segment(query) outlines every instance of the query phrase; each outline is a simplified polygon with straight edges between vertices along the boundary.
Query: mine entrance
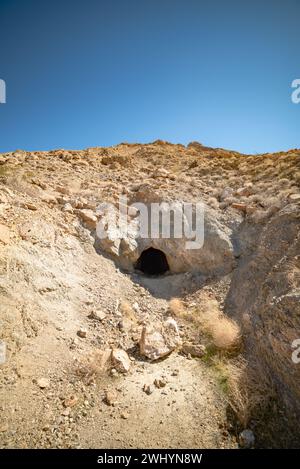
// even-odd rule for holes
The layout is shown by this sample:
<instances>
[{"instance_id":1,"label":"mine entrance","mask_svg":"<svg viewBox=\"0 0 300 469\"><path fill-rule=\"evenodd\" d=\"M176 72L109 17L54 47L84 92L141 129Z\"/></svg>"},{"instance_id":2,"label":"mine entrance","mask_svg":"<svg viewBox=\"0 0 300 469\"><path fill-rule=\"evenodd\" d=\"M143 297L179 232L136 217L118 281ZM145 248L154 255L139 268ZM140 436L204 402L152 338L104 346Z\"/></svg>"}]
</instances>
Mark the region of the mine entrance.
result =
<instances>
[{"instance_id":1,"label":"mine entrance","mask_svg":"<svg viewBox=\"0 0 300 469\"><path fill-rule=\"evenodd\" d=\"M135 266L135 268L141 271L147 275L161 275L169 270L169 265L165 254L160 250L151 247L143 251L140 256Z\"/></svg>"}]
</instances>

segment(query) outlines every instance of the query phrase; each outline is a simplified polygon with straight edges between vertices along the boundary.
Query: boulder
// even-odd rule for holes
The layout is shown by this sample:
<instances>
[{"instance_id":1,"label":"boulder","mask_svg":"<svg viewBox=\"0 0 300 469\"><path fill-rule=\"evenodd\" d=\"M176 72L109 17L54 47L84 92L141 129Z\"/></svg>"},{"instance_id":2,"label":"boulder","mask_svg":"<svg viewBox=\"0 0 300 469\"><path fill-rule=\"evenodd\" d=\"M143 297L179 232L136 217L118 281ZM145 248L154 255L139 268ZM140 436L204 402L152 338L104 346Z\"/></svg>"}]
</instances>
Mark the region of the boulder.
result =
<instances>
[{"instance_id":1,"label":"boulder","mask_svg":"<svg viewBox=\"0 0 300 469\"><path fill-rule=\"evenodd\" d=\"M146 357L153 361L164 357L168 355L182 344L181 340L176 322L171 322L169 318L163 325L149 325L144 327L142 331L141 338L139 343L141 356L142 355Z\"/></svg>"}]
</instances>

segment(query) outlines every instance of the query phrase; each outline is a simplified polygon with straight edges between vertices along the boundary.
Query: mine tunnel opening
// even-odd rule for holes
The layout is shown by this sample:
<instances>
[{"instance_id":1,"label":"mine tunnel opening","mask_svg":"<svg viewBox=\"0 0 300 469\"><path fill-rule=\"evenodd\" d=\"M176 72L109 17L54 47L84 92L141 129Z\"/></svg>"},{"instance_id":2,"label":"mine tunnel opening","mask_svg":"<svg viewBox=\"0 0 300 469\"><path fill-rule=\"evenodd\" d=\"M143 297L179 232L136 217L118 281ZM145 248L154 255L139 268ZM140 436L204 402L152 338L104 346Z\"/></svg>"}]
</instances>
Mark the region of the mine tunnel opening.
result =
<instances>
[{"instance_id":1,"label":"mine tunnel opening","mask_svg":"<svg viewBox=\"0 0 300 469\"><path fill-rule=\"evenodd\" d=\"M168 271L169 271L169 266L166 255L161 250L150 247L142 252L140 256L135 265L135 268L140 271L147 275L153 276L157 276L162 275Z\"/></svg>"}]
</instances>

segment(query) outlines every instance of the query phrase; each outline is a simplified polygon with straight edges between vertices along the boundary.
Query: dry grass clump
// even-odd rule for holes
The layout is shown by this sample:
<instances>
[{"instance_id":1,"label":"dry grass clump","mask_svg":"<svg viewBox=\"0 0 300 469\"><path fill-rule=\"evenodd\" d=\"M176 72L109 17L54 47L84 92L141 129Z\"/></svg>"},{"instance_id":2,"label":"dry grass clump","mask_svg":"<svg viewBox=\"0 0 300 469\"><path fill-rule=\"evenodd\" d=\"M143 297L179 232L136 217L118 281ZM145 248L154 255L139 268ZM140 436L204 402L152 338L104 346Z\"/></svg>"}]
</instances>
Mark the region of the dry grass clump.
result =
<instances>
[{"instance_id":1,"label":"dry grass clump","mask_svg":"<svg viewBox=\"0 0 300 469\"><path fill-rule=\"evenodd\" d=\"M234 320L227 317L219 308L219 304L216 300L205 293L203 293L196 308L192 310L187 310L180 299L174 297L169 303L169 310L175 317L187 320L194 323L197 328L207 336L211 345L219 351L236 352L240 350L241 342L241 332L239 326Z\"/></svg>"},{"instance_id":2,"label":"dry grass clump","mask_svg":"<svg viewBox=\"0 0 300 469\"><path fill-rule=\"evenodd\" d=\"M172 298L169 302L169 309L170 313L177 317L181 318L186 316L186 309L182 301L178 298Z\"/></svg>"},{"instance_id":3,"label":"dry grass clump","mask_svg":"<svg viewBox=\"0 0 300 469\"><path fill-rule=\"evenodd\" d=\"M119 307L119 309L123 316L127 319L134 322L136 321L136 314L133 308L128 301L121 301Z\"/></svg>"},{"instance_id":4,"label":"dry grass clump","mask_svg":"<svg viewBox=\"0 0 300 469\"><path fill-rule=\"evenodd\" d=\"M198 309L198 322L202 329L209 337L214 347L221 351L237 351L240 349L241 341L241 332L239 326L233 319L229 318L220 310L218 302L214 299L204 294Z\"/></svg>"},{"instance_id":5,"label":"dry grass clump","mask_svg":"<svg viewBox=\"0 0 300 469\"><path fill-rule=\"evenodd\" d=\"M235 348L239 348L240 343L241 339L241 334L240 329L236 322L231 319L225 316L221 316L214 322L210 322L209 326L209 330L214 346L219 349L224 350L230 350Z\"/></svg>"},{"instance_id":6,"label":"dry grass clump","mask_svg":"<svg viewBox=\"0 0 300 469\"><path fill-rule=\"evenodd\" d=\"M233 362L216 364L216 366L223 378L223 383L226 382L226 390L225 394L229 405L242 427L246 429L252 416L262 416L268 411L270 401L275 398L276 394L271 378L261 364L256 361L251 363L240 357Z\"/></svg>"}]
</instances>

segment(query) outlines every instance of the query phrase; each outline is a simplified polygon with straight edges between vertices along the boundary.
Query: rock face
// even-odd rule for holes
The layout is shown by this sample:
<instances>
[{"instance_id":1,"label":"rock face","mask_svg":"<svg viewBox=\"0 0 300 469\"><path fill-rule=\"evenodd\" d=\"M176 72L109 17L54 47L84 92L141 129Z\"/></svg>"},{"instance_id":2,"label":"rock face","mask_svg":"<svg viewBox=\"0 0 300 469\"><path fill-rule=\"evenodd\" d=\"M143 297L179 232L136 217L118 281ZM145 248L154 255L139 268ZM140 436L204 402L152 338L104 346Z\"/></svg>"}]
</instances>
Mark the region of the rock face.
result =
<instances>
[{"instance_id":1,"label":"rock face","mask_svg":"<svg viewBox=\"0 0 300 469\"><path fill-rule=\"evenodd\" d=\"M101 220L101 237L96 231L96 244L99 250L104 251L117 261L120 266L128 270L133 271L136 263L143 251L151 247L160 250L165 254L171 272L175 273L191 271L200 272L206 275L230 272L234 266L234 251L231 239L231 229L220 222L216 213L211 208L204 206L203 211L203 220L199 220L199 232L204 239L192 237L183 235L180 239L172 236L174 225L172 218L170 228L171 236L167 238L161 237L142 237L138 235L141 225L139 216L133 218L128 216L126 228L113 222L118 219L118 211L116 207L109 206L100 208ZM180 203L174 209L178 216L181 216ZM183 217L184 223L189 224L187 218ZM147 207L150 214L152 209L149 205ZM167 208L164 213L168 217ZM195 243L199 241L198 248ZM141 195L146 197L144 193Z\"/></svg>"},{"instance_id":2,"label":"rock face","mask_svg":"<svg viewBox=\"0 0 300 469\"><path fill-rule=\"evenodd\" d=\"M293 437L299 447L300 395L300 364L292 360L294 343L300 338L299 279L300 150L262 155L245 155L220 149L207 148L195 142L187 147L160 142L144 145L123 144L110 148L97 147L80 151L15 152L0 155L0 417L1 447L58 447L62 445L87 447L120 442L116 414L129 410L136 425L120 444L140 445L140 429L144 430L145 443L152 447L155 441L168 447L178 440L183 444L232 446L232 436L223 438L226 403L216 395L205 363L210 354L210 341L202 324L202 314L223 311L234 318L242 330L245 345L240 352L249 368L259 362L255 372L272 376L272 407L264 407L274 420L286 429L286 423L298 418L291 432L282 432L272 427L273 447ZM179 214L181 201L195 203L204 202L204 244L194 249L187 248L187 242L195 241L185 233L183 237L157 237L151 232L139 237L141 212L154 203L159 204L163 217L168 215L165 203L175 204L173 217ZM150 246L164 253L171 274L148 278L139 261ZM99 382L118 385L117 394L107 396L106 403L119 406L99 414L99 402L103 397L93 385ZM271 425L255 414L248 427L254 429L258 447ZM127 230L113 223L118 208L120 195L127 195L125 204ZM157 402L156 417L160 417L169 399L171 412L166 421L149 420L149 403ZM57 416L59 396L63 396L62 416L70 416L62 426ZM142 356L135 362L124 350L135 352L138 344ZM170 308L170 298L183 299L178 308ZM71 410L76 400L71 395L79 397L75 416ZM203 432L199 430L199 412L204 419ZM98 232L98 222L103 222L104 238ZM184 355L204 358L190 361ZM85 416L96 424L89 428ZM74 440L65 439L67 429ZM119 267L135 272L130 276ZM49 412L49 422L45 410L45 398ZM186 388L179 392L176 382ZM182 221L190 227L187 215ZM165 381L173 385L162 389ZM99 427L113 430L99 432ZM76 433L84 440L77 441ZM165 362L157 360L169 356ZM142 363L147 359L156 363ZM156 399L161 394L167 398Z\"/></svg>"},{"instance_id":3,"label":"rock face","mask_svg":"<svg viewBox=\"0 0 300 469\"><path fill-rule=\"evenodd\" d=\"M254 231L250 230L247 222L243 226L239 238L243 240L242 253L238 268L234 272L226 308L238 318L242 320L242 312L247 318L247 345L249 353L256 355L270 373L276 387L283 398L287 407L300 415L300 365L292 362L292 342L300 337L300 214L298 206L290 204L273 216L266 225Z\"/></svg>"}]
</instances>

